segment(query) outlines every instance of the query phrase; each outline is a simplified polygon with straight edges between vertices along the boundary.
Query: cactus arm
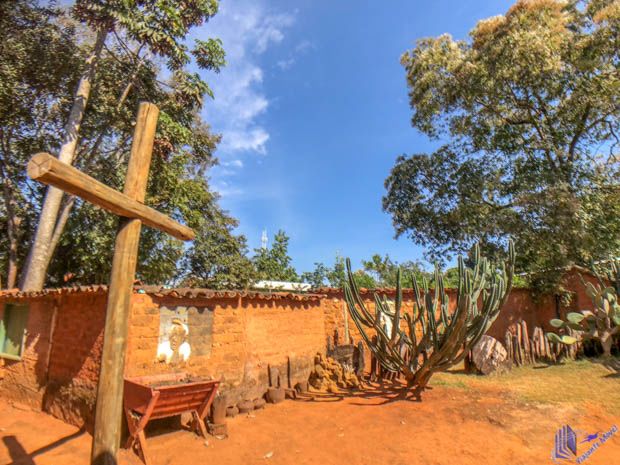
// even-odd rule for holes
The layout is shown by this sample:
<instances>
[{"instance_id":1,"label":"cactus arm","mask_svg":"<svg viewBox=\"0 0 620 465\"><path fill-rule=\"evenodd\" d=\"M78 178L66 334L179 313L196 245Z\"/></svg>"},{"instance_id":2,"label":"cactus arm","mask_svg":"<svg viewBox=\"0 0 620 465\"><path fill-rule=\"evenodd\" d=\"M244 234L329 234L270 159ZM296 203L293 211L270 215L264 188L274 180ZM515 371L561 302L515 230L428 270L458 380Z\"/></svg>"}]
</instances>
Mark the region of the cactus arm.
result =
<instances>
[{"instance_id":1,"label":"cactus arm","mask_svg":"<svg viewBox=\"0 0 620 465\"><path fill-rule=\"evenodd\" d=\"M348 257L346 260L346 266L348 281L352 289L352 295L355 300L355 302L360 308L364 317L368 322L372 321L372 316L365 306L363 300L360 295L359 289L352 273L350 260Z\"/></svg>"}]
</instances>

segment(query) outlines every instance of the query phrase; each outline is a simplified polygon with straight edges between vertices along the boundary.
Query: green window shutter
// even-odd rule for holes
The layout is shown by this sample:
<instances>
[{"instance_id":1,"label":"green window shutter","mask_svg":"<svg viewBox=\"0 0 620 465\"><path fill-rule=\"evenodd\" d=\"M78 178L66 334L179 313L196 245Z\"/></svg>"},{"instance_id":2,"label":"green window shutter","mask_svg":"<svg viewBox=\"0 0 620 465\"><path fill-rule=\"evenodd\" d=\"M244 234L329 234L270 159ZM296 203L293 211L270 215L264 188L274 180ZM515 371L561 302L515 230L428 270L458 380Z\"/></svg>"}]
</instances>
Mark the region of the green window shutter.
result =
<instances>
[{"instance_id":1,"label":"green window shutter","mask_svg":"<svg viewBox=\"0 0 620 465\"><path fill-rule=\"evenodd\" d=\"M22 350L28 318L28 305L6 304L4 310L4 314L0 326L0 356L7 356L7 358L20 358L22 354Z\"/></svg>"}]
</instances>

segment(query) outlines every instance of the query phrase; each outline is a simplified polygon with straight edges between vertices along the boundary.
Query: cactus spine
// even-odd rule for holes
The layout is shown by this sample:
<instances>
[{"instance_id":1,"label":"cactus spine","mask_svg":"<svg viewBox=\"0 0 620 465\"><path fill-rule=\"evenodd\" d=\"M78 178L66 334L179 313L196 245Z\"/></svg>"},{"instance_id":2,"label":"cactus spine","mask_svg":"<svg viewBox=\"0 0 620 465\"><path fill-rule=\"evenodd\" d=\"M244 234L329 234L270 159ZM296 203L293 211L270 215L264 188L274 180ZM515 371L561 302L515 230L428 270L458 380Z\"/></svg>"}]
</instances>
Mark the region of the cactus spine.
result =
<instances>
[{"instance_id":1,"label":"cactus spine","mask_svg":"<svg viewBox=\"0 0 620 465\"><path fill-rule=\"evenodd\" d=\"M467 268L462 257L458 259L458 283L455 311L450 312L449 301L439 267L435 266L434 279L434 289L430 289L428 281L424 278L420 287L415 277L411 276L415 302L412 314L402 311L401 270L398 270L395 302L393 311L385 295L374 294L375 308L374 314L366 307L351 271L350 260L346 261L347 275L344 285L345 300L350 314L362 337L379 362L386 370L402 373L406 380L408 388L414 388L418 394L425 388L434 373L445 370L462 361L472 347L488 329L497 316L512 287L515 256L513 245L510 241L507 261L503 263L500 270L492 270L488 260L480 256L479 245L475 246L473 259L474 265L472 269ZM376 340L369 335L368 330L376 332ZM405 330L401 329L401 320L405 321Z\"/></svg>"}]
</instances>

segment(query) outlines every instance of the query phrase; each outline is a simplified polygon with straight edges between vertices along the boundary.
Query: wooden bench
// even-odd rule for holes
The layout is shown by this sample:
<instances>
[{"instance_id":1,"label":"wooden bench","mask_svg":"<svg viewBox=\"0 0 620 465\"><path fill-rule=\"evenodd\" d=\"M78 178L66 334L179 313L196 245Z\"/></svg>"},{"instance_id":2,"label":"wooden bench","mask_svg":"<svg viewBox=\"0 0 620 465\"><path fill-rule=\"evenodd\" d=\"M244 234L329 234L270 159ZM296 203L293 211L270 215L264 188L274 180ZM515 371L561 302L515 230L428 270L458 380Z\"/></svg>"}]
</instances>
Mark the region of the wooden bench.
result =
<instances>
[{"instance_id":1,"label":"wooden bench","mask_svg":"<svg viewBox=\"0 0 620 465\"><path fill-rule=\"evenodd\" d=\"M188 412L192 414L192 429L206 438L207 431L204 421L219 386L219 381L209 380L188 380L187 372L131 378L126 378L124 382L124 409L130 433L125 448L135 447L137 453L145 464L150 465L147 456L144 429L150 420L173 416Z\"/></svg>"}]
</instances>

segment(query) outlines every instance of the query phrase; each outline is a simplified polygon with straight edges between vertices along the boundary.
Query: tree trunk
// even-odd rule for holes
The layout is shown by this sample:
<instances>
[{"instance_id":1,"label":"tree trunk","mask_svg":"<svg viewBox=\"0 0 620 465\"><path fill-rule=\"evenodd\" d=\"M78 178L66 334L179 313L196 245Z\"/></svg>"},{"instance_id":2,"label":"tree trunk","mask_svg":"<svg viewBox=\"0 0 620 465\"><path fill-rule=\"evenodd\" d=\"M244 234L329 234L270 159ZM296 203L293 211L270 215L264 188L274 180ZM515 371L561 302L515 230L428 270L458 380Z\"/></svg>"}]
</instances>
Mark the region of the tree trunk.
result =
<instances>
[{"instance_id":1,"label":"tree trunk","mask_svg":"<svg viewBox=\"0 0 620 465\"><path fill-rule=\"evenodd\" d=\"M606 357L610 357L611 355L611 350L613 343L613 337L610 333L609 335L604 335L604 336L600 338L601 345L603 349L603 356Z\"/></svg>"},{"instance_id":2,"label":"tree trunk","mask_svg":"<svg viewBox=\"0 0 620 465\"><path fill-rule=\"evenodd\" d=\"M13 194L8 177L6 177L3 184L3 191L7 216L7 235L9 243L6 289L11 289L15 287L17 275L17 268L18 242L17 237L21 219L15 212L15 203Z\"/></svg>"},{"instance_id":3,"label":"tree trunk","mask_svg":"<svg viewBox=\"0 0 620 465\"><path fill-rule=\"evenodd\" d=\"M71 212L76 200L75 196L71 195L70 196L66 196L64 201L59 212L58 219L56 223L50 243L49 247L50 251L50 261L53 254L57 247Z\"/></svg>"},{"instance_id":4,"label":"tree trunk","mask_svg":"<svg viewBox=\"0 0 620 465\"><path fill-rule=\"evenodd\" d=\"M20 289L25 290L39 290L43 288L47 271L52 255L50 246L54 232L63 195L63 191L49 186L42 207L37 228L22 277ZM80 128L90 94L92 83L107 34L105 30L99 30L97 34L95 43L91 54L86 61L86 66L78 84L75 94L73 104L65 129L64 139L58 155L59 160L70 165L73 160L79 136Z\"/></svg>"}]
</instances>

